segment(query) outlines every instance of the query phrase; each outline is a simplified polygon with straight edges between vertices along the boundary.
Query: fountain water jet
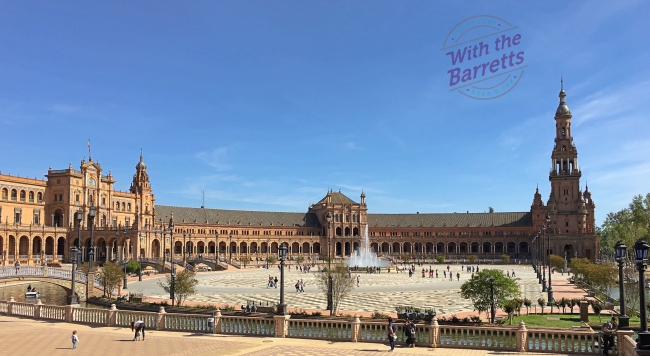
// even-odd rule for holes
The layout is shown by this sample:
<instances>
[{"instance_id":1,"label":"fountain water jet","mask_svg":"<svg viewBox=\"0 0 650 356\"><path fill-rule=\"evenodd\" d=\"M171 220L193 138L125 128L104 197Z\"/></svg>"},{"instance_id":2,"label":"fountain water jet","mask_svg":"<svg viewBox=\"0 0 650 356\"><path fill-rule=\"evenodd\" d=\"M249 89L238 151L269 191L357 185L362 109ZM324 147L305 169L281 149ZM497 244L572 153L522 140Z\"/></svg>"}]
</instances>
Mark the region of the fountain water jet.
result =
<instances>
[{"instance_id":1,"label":"fountain water jet","mask_svg":"<svg viewBox=\"0 0 650 356\"><path fill-rule=\"evenodd\" d=\"M360 241L360 247L356 249L352 255L348 259L346 264L350 267L358 266L359 267L385 267L390 266L390 263L386 261L380 259L372 249L369 242L368 233L368 225L366 225L364 229L363 235Z\"/></svg>"}]
</instances>

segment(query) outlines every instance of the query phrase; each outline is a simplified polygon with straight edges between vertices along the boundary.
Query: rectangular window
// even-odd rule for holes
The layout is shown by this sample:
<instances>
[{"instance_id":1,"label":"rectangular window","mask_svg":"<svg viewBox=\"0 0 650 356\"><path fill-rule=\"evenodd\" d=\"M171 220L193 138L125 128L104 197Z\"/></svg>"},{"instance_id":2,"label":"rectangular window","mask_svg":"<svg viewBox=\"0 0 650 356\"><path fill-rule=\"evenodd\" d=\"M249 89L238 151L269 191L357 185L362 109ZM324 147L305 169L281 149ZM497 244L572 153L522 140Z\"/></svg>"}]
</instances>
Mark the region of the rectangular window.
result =
<instances>
[{"instance_id":1,"label":"rectangular window","mask_svg":"<svg viewBox=\"0 0 650 356\"><path fill-rule=\"evenodd\" d=\"M130 218L128 217L126 218L125 219L125 225L127 228L130 227Z\"/></svg>"},{"instance_id":2,"label":"rectangular window","mask_svg":"<svg viewBox=\"0 0 650 356\"><path fill-rule=\"evenodd\" d=\"M564 195L568 195L569 194L569 190L568 189L564 189Z\"/></svg>"},{"instance_id":3,"label":"rectangular window","mask_svg":"<svg viewBox=\"0 0 650 356\"><path fill-rule=\"evenodd\" d=\"M567 222L569 221L565 222L565 226L568 227L569 226L569 222Z\"/></svg>"},{"instance_id":4,"label":"rectangular window","mask_svg":"<svg viewBox=\"0 0 650 356\"><path fill-rule=\"evenodd\" d=\"M75 199L76 202L79 202L80 200L80 195L78 194L76 194Z\"/></svg>"},{"instance_id":5,"label":"rectangular window","mask_svg":"<svg viewBox=\"0 0 650 356\"><path fill-rule=\"evenodd\" d=\"M36 225L40 225L40 215L37 213L34 214L33 224Z\"/></svg>"},{"instance_id":6,"label":"rectangular window","mask_svg":"<svg viewBox=\"0 0 650 356\"><path fill-rule=\"evenodd\" d=\"M15 212L15 216L14 223L16 224L20 224L21 222L21 213L19 212Z\"/></svg>"}]
</instances>

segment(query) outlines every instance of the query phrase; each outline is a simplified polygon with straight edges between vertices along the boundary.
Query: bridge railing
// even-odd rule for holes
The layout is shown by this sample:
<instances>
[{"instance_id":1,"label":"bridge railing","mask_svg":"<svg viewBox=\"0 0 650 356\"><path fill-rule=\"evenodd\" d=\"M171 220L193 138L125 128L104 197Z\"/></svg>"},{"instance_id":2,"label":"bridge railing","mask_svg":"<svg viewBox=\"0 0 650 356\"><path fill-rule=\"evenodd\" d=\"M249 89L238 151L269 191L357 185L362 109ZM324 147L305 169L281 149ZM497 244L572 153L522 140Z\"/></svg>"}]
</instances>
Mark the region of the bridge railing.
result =
<instances>
[{"instance_id":1,"label":"bridge railing","mask_svg":"<svg viewBox=\"0 0 650 356\"><path fill-rule=\"evenodd\" d=\"M6 266L4 267L0 267L0 277L29 276L44 276L44 268L41 266Z\"/></svg>"},{"instance_id":2,"label":"bridge railing","mask_svg":"<svg viewBox=\"0 0 650 356\"><path fill-rule=\"evenodd\" d=\"M276 315L272 316L222 316L220 311L216 310L213 314L182 314L166 313L163 307L157 312L128 311L118 310L113 304L109 310L43 305L39 299L36 304L14 302L13 297L8 301L0 301L0 314L43 319L50 319L85 324L129 327L131 322L141 319L151 329L203 333L235 334L257 336L267 336L359 342L385 343L387 322L361 321L357 315L351 320L293 319L289 316ZM592 331L578 331L562 329L527 329L522 321L518 327L472 326L439 325L435 319L431 324L417 325L417 345L434 348L443 347L462 349L482 349L515 352L600 354L599 346L602 341L599 333ZM623 349L632 352L634 345L628 331L620 331L618 337ZM398 341L403 341L403 333L398 329Z\"/></svg>"}]
</instances>

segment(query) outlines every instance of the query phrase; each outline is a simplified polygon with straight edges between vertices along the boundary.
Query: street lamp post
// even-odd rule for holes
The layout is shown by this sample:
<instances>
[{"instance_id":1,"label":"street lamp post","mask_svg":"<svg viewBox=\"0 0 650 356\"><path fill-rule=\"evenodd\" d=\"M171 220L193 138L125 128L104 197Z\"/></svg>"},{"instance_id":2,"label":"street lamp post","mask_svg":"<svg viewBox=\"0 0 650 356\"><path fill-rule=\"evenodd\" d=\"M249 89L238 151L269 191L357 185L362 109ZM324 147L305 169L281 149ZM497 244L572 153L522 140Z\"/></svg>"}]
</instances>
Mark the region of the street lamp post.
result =
<instances>
[{"instance_id":1,"label":"street lamp post","mask_svg":"<svg viewBox=\"0 0 650 356\"><path fill-rule=\"evenodd\" d=\"M543 225L542 224L542 230L540 231L540 235L542 242L542 292L547 292L546 279L546 258L547 254L548 246L545 245L543 237L544 232L547 226ZM550 271L549 269L549 273L550 275Z\"/></svg>"},{"instance_id":2,"label":"street lamp post","mask_svg":"<svg viewBox=\"0 0 650 356\"><path fill-rule=\"evenodd\" d=\"M72 282L71 293L68 297L67 300L67 304L70 305L74 305L79 304L77 298L75 291L75 287L76 283L75 279L76 272L76 268L78 249L73 245L71 249L72 274Z\"/></svg>"},{"instance_id":3,"label":"street lamp post","mask_svg":"<svg viewBox=\"0 0 650 356\"><path fill-rule=\"evenodd\" d=\"M186 232L187 231L183 230L183 246L182 250L183 256L183 267L187 266L186 265Z\"/></svg>"},{"instance_id":4,"label":"street lamp post","mask_svg":"<svg viewBox=\"0 0 650 356\"><path fill-rule=\"evenodd\" d=\"M174 229L173 214L170 218L168 229L170 236L171 245L170 252L170 280L171 278L170 293L171 305L174 306L175 296L175 277L176 279L175 269L176 269L173 261L174 249Z\"/></svg>"},{"instance_id":5,"label":"street lamp post","mask_svg":"<svg viewBox=\"0 0 650 356\"><path fill-rule=\"evenodd\" d=\"M280 302L277 309L277 314L282 315L287 315L286 309L286 305L284 302L284 265L287 252L288 248L284 243L278 249L280 261L281 270L280 283L281 283L280 290Z\"/></svg>"},{"instance_id":6,"label":"street lamp post","mask_svg":"<svg viewBox=\"0 0 650 356\"><path fill-rule=\"evenodd\" d=\"M229 235L229 263L232 264L232 247L231 245L232 241L232 231Z\"/></svg>"},{"instance_id":7,"label":"street lamp post","mask_svg":"<svg viewBox=\"0 0 650 356\"><path fill-rule=\"evenodd\" d=\"M96 215L96 209L92 201L91 200L91 204L89 208L88 219L89 217L90 233L90 241L89 262L89 266L88 273L93 272L94 250L94 233L93 229L94 225L94 219Z\"/></svg>"},{"instance_id":8,"label":"street lamp post","mask_svg":"<svg viewBox=\"0 0 650 356\"><path fill-rule=\"evenodd\" d=\"M218 242L219 234L217 231L215 234L215 264L218 264L219 261L218 256Z\"/></svg>"},{"instance_id":9,"label":"street lamp post","mask_svg":"<svg viewBox=\"0 0 650 356\"><path fill-rule=\"evenodd\" d=\"M547 239L547 243L549 250L548 260L549 274L549 282L547 292L548 293L547 298L549 302L554 301L552 286L552 269L550 255L550 221L551 219L549 214L547 212L546 219L547 223L546 230Z\"/></svg>"},{"instance_id":10,"label":"street lamp post","mask_svg":"<svg viewBox=\"0 0 650 356\"><path fill-rule=\"evenodd\" d=\"M127 231L125 227L124 234L124 246L123 255L124 261L123 259L124 267L123 290L124 289L128 289L127 280L127 248L126 235ZM119 232L120 231L116 230L116 238L119 237Z\"/></svg>"},{"instance_id":11,"label":"street lamp post","mask_svg":"<svg viewBox=\"0 0 650 356\"><path fill-rule=\"evenodd\" d=\"M143 257L140 251L138 251L138 262L139 266L138 271L138 281L142 282L142 261ZM143 244L143 236L141 235L139 236L140 242L140 246L144 245Z\"/></svg>"},{"instance_id":12,"label":"street lamp post","mask_svg":"<svg viewBox=\"0 0 650 356\"><path fill-rule=\"evenodd\" d=\"M330 312L330 316L334 315L333 314L333 283L331 271L331 249L332 245L331 238L331 225L332 215L328 211L326 218L328 225L328 267L327 271L328 275L328 279L327 302L327 308Z\"/></svg>"},{"instance_id":13,"label":"street lamp post","mask_svg":"<svg viewBox=\"0 0 650 356\"><path fill-rule=\"evenodd\" d=\"M537 237L538 237L537 242L537 272L538 284L542 284L542 275L541 271L542 267L541 265L542 255L541 238L540 233L538 230Z\"/></svg>"},{"instance_id":14,"label":"street lamp post","mask_svg":"<svg viewBox=\"0 0 650 356\"><path fill-rule=\"evenodd\" d=\"M491 315L491 323L494 323L495 317L495 312L494 293L494 279L493 277L489 277L490 289L491 307L490 311Z\"/></svg>"},{"instance_id":15,"label":"street lamp post","mask_svg":"<svg viewBox=\"0 0 650 356\"><path fill-rule=\"evenodd\" d=\"M624 263L626 256L626 251L627 247L622 241L618 241L615 245L616 261L617 259L619 270L619 289L620 307L619 324L619 328L629 328L629 321L630 317L626 315L625 299L624 290L624 280L623 271Z\"/></svg>"},{"instance_id":16,"label":"street lamp post","mask_svg":"<svg viewBox=\"0 0 650 356\"><path fill-rule=\"evenodd\" d=\"M640 331L638 334L637 348L640 350L650 350L650 334L647 329L646 305L644 273L646 269L647 265L648 251L650 247L644 240L638 240L634 245L637 268L639 272L639 282L640 308L640 318L641 326Z\"/></svg>"}]
</instances>

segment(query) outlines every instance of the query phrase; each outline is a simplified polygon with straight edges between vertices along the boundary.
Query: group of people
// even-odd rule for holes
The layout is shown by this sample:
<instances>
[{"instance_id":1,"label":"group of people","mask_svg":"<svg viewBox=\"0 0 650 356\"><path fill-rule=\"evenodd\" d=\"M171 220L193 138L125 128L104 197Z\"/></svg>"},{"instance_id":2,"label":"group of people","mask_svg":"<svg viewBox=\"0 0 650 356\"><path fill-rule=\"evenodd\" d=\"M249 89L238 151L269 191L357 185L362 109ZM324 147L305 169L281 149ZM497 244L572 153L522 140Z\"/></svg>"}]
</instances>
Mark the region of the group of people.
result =
<instances>
[{"instance_id":1,"label":"group of people","mask_svg":"<svg viewBox=\"0 0 650 356\"><path fill-rule=\"evenodd\" d=\"M277 288L278 279L276 275L276 277L272 277L270 274L268 278L267 288L271 288L272 287Z\"/></svg>"},{"instance_id":2,"label":"group of people","mask_svg":"<svg viewBox=\"0 0 650 356\"><path fill-rule=\"evenodd\" d=\"M296 291L297 292L304 292L304 288L305 284L303 280L304 279L299 279L295 285Z\"/></svg>"},{"instance_id":3,"label":"group of people","mask_svg":"<svg viewBox=\"0 0 650 356\"><path fill-rule=\"evenodd\" d=\"M411 320L406 320L403 327L403 330L407 347L411 348L415 347L416 339L417 332L415 323ZM389 342L390 346L389 352L393 352L395 347L395 341L397 337L397 327L394 322L392 318L388 318L387 334L387 338Z\"/></svg>"}]
</instances>

